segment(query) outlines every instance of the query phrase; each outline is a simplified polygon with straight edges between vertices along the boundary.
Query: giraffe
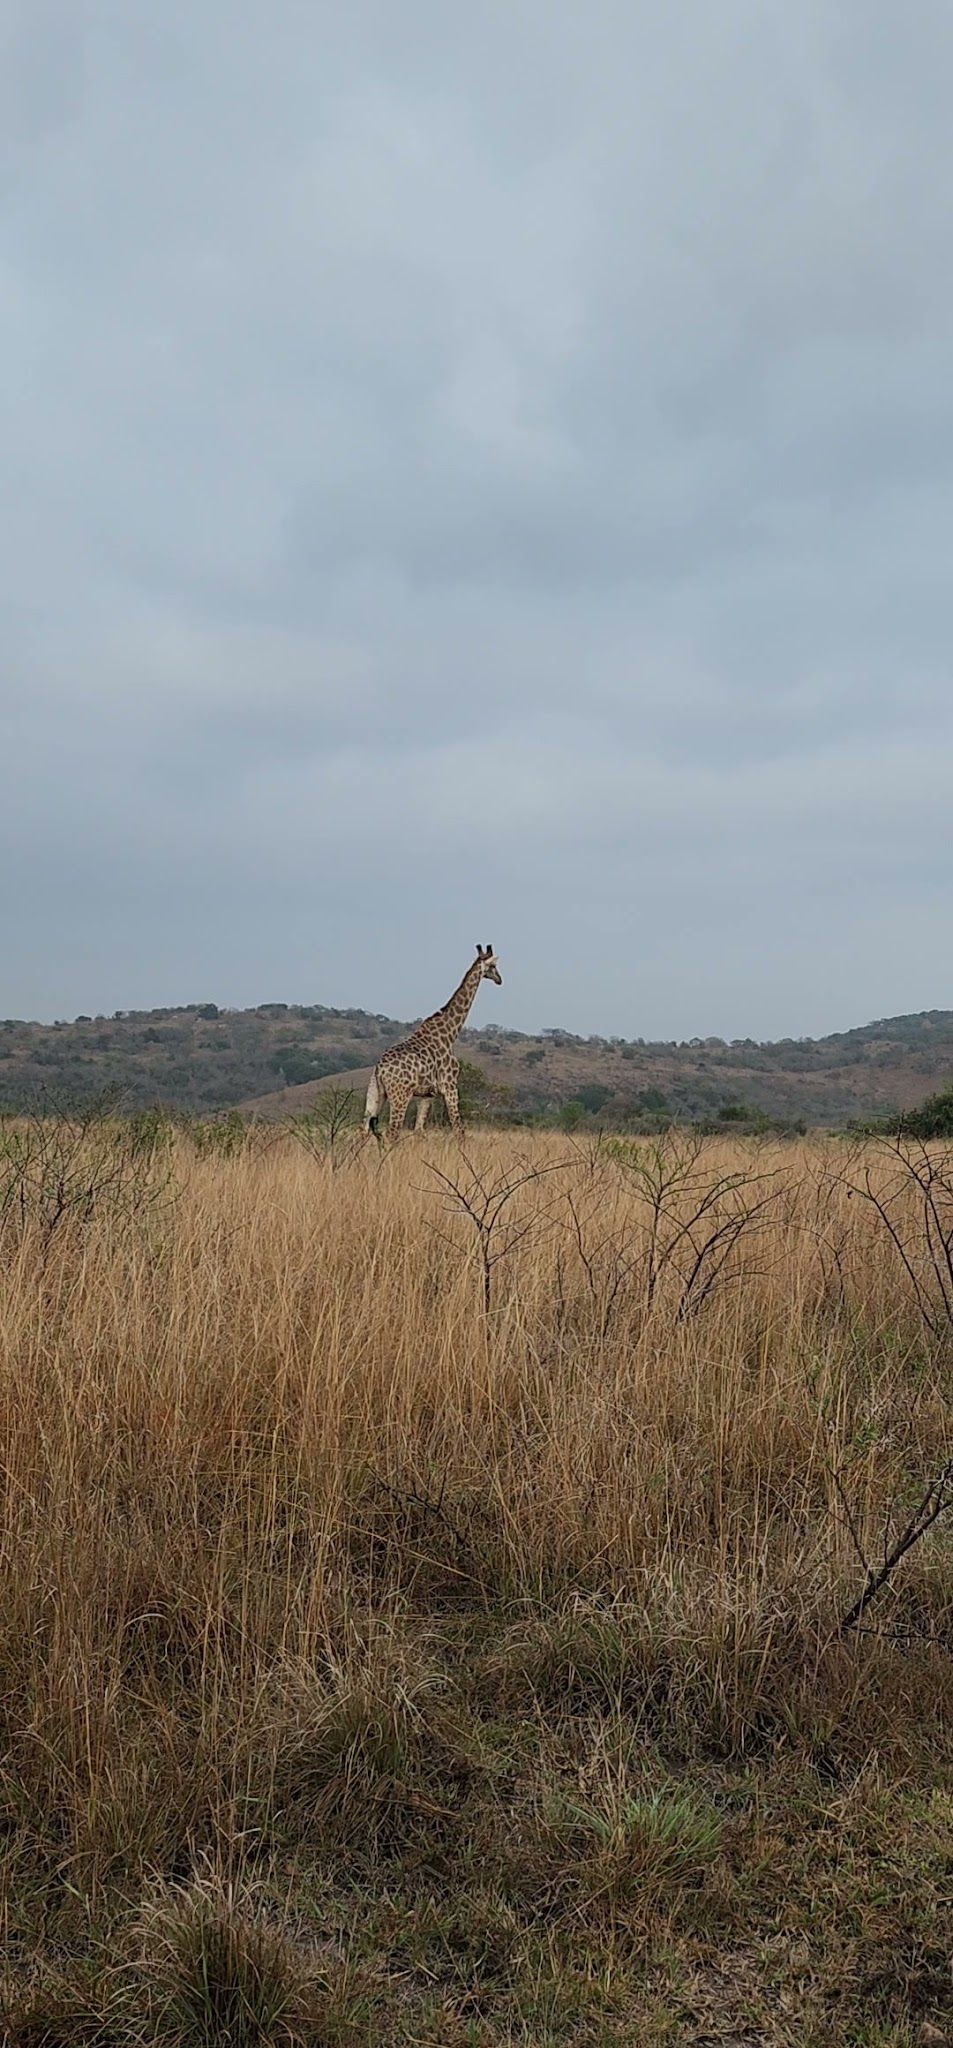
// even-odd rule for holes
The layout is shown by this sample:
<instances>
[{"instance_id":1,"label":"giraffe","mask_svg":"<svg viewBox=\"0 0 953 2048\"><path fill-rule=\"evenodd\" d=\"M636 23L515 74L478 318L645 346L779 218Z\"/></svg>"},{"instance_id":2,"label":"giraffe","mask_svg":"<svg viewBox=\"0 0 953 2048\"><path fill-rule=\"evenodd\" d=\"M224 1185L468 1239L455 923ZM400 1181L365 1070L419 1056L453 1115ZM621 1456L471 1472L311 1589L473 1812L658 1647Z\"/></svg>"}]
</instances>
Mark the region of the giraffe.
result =
<instances>
[{"instance_id":1,"label":"giraffe","mask_svg":"<svg viewBox=\"0 0 953 2048\"><path fill-rule=\"evenodd\" d=\"M399 1139L410 1100L419 1098L415 1130L423 1130L433 1097L443 1097L452 1129L459 1135L461 1128L458 1103L459 1061L453 1056L453 1044L465 1022L482 978L503 985L491 945L477 945L477 956L448 1002L416 1027L409 1037L386 1051L371 1076L366 1095L364 1129L379 1139L378 1116L384 1098L390 1102L390 1138Z\"/></svg>"}]
</instances>

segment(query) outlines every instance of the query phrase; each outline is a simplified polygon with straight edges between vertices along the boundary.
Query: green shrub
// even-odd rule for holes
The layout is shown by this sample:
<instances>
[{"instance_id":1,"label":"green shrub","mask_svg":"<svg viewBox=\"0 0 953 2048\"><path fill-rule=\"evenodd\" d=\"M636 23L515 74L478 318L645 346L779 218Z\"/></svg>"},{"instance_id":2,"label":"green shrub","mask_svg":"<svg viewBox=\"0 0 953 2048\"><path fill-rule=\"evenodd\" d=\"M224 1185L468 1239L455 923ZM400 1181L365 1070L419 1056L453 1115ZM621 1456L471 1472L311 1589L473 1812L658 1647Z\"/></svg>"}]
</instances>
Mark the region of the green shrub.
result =
<instances>
[{"instance_id":1,"label":"green shrub","mask_svg":"<svg viewBox=\"0 0 953 2048\"><path fill-rule=\"evenodd\" d=\"M924 1140L953 1137L953 1082L945 1088L929 1097L918 1109L904 1114L893 1123L892 1127L896 1132Z\"/></svg>"},{"instance_id":2,"label":"green shrub","mask_svg":"<svg viewBox=\"0 0 953 2048\"><path fill-rule=\"evenodd\" d=\"M239 1111L232 1109L217 1117L205 1121L197 1120L186 1127L199 1154L211 1154L223 1157L232 1157L240 1150L246 1139L248 1126Z\"/></svg>"},{"instance_id":3,"label":"green shrub","mask_svg":"<svg viewBox=\"0 0 953 2048\"><path fill-rule=\"evenodd\" d=\"M171 1145L174 1133L174 1123L167 1111L159 1104L151 1108L139 1110L130 1115L125 1124L125 1134L131 1156L151 1158L158 1153L167 1151Z\"/></svg>"},{"instance_id":4,"label":"green shrub","mask_svg":"<svg viewBox=\"0 0 953 2048\"><path fill-rule=\"evenodd\" d=\"M611 1098L612 1090L603 1084L594 1083L584 1085L578 1089L576 1098L590 1114L598 1114Z\"/></svg>"}]
</instances>

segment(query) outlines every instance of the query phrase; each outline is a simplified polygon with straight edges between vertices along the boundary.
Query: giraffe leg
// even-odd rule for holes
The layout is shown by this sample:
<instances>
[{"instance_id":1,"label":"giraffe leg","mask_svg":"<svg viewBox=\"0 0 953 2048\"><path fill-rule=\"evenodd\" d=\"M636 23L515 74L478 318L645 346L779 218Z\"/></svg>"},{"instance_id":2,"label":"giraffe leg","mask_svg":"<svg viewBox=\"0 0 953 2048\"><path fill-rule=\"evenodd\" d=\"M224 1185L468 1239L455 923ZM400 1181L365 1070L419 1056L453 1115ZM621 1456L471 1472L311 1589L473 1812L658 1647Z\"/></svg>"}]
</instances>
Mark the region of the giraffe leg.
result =
<instances>
[{"instance_id":1,"label":"giraffe leg","mask_svg":"<svg viewBox=\"0 0 953 2048\"><path fill-rule=\"evenodd\" d=\"M464 1134L459 1112L457 1078L457 1072L446 1076L441 1086L441 1092L446 1108L449 1121L454 1134L459 1138Z\"/></svg>"},{"instance_id":2,"label":"giraffe leg","mask_svg":"<svg viewBox=\"0 0 953 2048\"><path fill-rule=\"evenodd\" d=\"M390 1111L389 1132L391 1142L396 1143L402 1131L411 1096L410 1091L404 1086L395 1086L389 1094Z\"/></svg>"},{"instance_id":3,"label":"giraffe leg","mask_svg":"<svg viewBox=\"0 0 953 2048\"><path fill-rule=\"evenodd\" d=\"M415 1132L420 1132L424 1129L431 1106L431 1098L423 1097L418 1100L415 1125Z\"/></svg>"}]
</instances>

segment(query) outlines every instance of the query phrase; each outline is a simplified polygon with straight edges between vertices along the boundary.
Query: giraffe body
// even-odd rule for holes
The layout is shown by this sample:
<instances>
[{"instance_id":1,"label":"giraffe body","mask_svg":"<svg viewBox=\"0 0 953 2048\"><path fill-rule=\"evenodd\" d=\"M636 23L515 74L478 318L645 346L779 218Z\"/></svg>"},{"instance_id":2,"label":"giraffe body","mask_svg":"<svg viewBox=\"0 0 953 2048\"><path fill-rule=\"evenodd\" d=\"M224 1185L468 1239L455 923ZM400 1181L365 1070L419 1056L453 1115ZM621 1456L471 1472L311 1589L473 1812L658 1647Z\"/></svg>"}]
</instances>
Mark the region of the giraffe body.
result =
<instances>
[{"instance_id":1,"label":"giraffe body","mask_svg":"<svg viewBox=\"0 0 953 2048\"><path fill-rule=\"evenodd\" d=\"M390 1135L395 1141L400 1135L411 1100L418 1099L416 1130L423 1129L432 1100L439 1095L444 1100L452 1129L459 1134L461 1128L458 1100L459 1063L453 1052L454 1043L467 1018L481 980L486 978L503 985L490 945L477 947L477 957L447 1004L420 1023L407 1039L388 1049L377 1064L368 1087L363 1128L379 1138L378 1117L384 1098L390 1103Z\"/></svg>"}]
</instances>

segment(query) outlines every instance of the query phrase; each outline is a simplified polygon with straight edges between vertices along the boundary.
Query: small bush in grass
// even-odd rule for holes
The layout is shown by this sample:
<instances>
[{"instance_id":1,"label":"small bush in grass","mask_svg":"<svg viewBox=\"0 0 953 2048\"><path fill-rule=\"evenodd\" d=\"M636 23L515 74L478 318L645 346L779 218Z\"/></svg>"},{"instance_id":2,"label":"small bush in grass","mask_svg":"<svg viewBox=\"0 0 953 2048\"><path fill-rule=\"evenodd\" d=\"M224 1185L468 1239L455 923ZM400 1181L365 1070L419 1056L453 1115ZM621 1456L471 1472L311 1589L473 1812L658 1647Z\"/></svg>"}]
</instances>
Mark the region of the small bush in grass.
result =
<instances>
[{"instance_id":1,"label":"small bush in grass","mask_svg":"<svg viewBox=\"0 0 953 2048\"><path fill-rule=\"evenodd\" d=\"M161 1104L137 1110L128 1117L125 1124L125 1135L130 1155L135 1158L153 1159L157 1154L167 1153L172 1146L175 1130L174 1120Z\"/></svg>"},{"instance_id":2,"label":"small bush in grass","mask_svg":"<svg viewBox=\"0 0 953 2048\"><path fill-rule=\"evenodd\" d=\"M545 1707L602 1703L643 1696L654 1664L649 1619L643 1610L626 1603L602 1603L573 1600L550 1614L544 1613L519 1623L498 1639L480 1667L479 1677L484 1691L507 1704L533 1697Z\"/></svg>"},{"instance_id":3,"label":"small bush in grass","mask_svg":"<svg viewBox=\"0 0 953 2048\"><path fill-rule=\"evenodd\" d=\"M399 1643L382 1632L367 1645L351 1645L343 1661L322 1676L304 1669L286 1672L262 1701L264 1740L255 1738L252 1771L259 1795L291 1836L308 1836L329 1827L334 1838L358 1839L368 1849L402 1828L408 1801L412 1809L417 1785L435 1787L468 1778L474 1765L465 1717L450 1704L446 1683L427 1661L419 1646Z\"/></svg>"},{"instance_id":4,"label":"small bush in grass","mask_svg":"<svg viewBox=\"0 0 953 2048\"><path fill-rule=\"evenodd\" d=\"M673 1786L665 1786L633 1792L611 1787L598 1802L576 1802L566 1799L553 1803L546 1816L546 1830L552 1847L565 1859L565 1868L573 1899L581 1910L652 1917L675 1909L683 1892L699 1886L719 1854L724 1826L716 1808Z\"/></svg>"},{"instance_id":5,"label":"small bush in grass","mask_svg":"<svg viewBox=\"0 0 953 2048\"><path fill-rule=\"evenodd\" d=\"M943 1089L927 1098L917 1109L907 1112L887 1124L887 1128L923 1140L953 1138L953 1081Z\"/></svg>"},{"instance_id":6,"label":"small bush in grass","mask_svg":"<svg viewBox=\"0 0 953 2048\"><path fill-rule=\"evenodd\" d=\"M53 1242L71 1233L88 1236L95 1227L141 1218L161 1200L169 1186L169 1176L156 1141L143 1142L133 1126L114 1119L109 1102L96 1102L59 1114L48 1113L42 1104L20 1120L0 1121L0 1232L9 1245L22 1243L33 1233L46 1256Z\"/></svg>"},{"instance_id":7,"label":"small bush in grass","mask_svg":"<svg viewBox=\"0 0 953 2048\"><path fill-rule=\"evenodd\" d=\"M210 1878L166 1895L141 1922L139 1954L130 1980L131 2005L146 2029L142 2037L172 2048L339 2048L356 2037L347 2025L342 1986L335 1986L285 1934L260 1916L252 1900L239 1900L232 1887Z\"/></svg>"},{"instance_id":8,"label":"small bush in grass","mask_svg":"<svg viewBox=\"0 0 953 2048\"><path fill-rule=\"evenodd\" d=\"M325 1091L319 1096L311 1109L288 1118L285 1127L289 1134L313 1157L328 1160L333 1166L354 1155L360 1136L361 1103L355 1091L345 1088L333 1088Z\"/></svg>"},{"instance_id":9,"label":"small bush in grass","mask_svg":"<svg viewBox=\"0 0 953 2048\"><path fill-rule=\"evenodd\" d=\"M248 1125L238 1110L232 1109L210 1120L197 1120L187 1125L188 1134L200 1155L209 1155L230 1159L242 1150L248 1135Z\"/></svg>"}]
</instances>

